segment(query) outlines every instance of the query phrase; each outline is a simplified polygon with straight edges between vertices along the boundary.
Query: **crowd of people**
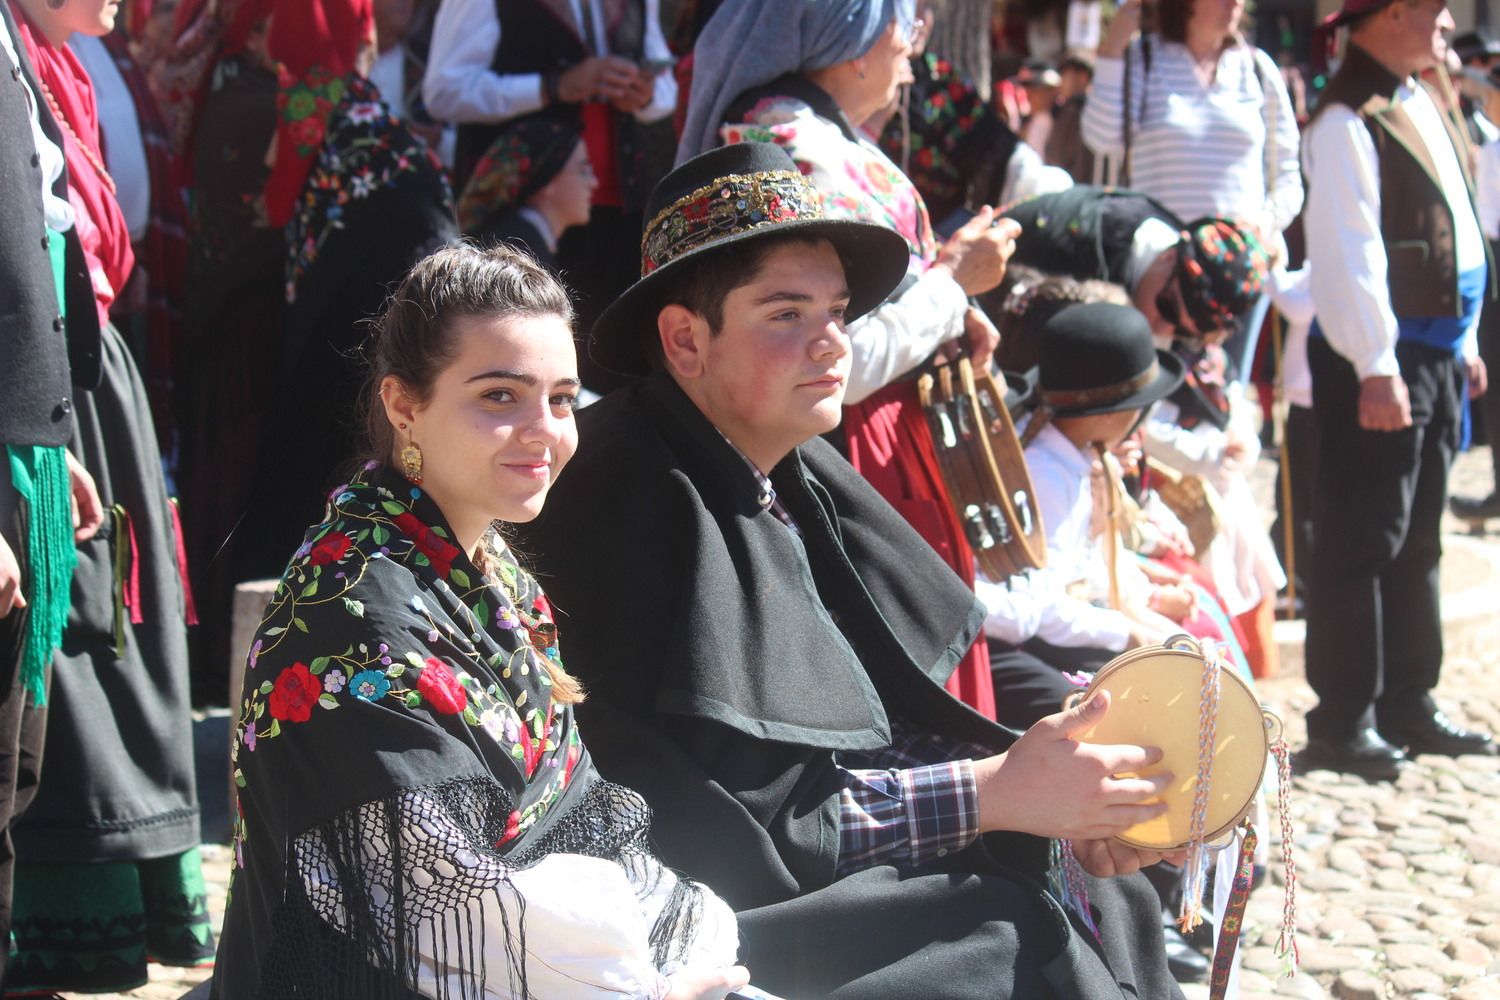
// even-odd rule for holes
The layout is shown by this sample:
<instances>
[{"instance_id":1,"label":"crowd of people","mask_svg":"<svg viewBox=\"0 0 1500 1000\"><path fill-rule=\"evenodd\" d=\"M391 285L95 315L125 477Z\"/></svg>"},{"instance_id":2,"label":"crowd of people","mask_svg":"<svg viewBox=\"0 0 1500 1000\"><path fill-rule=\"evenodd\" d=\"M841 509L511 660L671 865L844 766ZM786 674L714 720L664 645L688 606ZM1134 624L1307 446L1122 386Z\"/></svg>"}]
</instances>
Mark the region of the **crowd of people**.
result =
<instances>
[{"instance_id":1,"label":"crowd of people","mask_svg":"<svg viewBox=\"0 0 1500 1000\"><path fill-rule=\"evenodd\" d=\"M1496 754L1492 738L1454 723L1433 699L1443 658L1437 570L1450 464L1478 429L1500 434L1484 363L1500 355L1493 244L1500 231L1500 42L1457 30L1443 0L1345 0L1318 32L1335 60L1326 74L1246 42L1243 0L1122 0L1092 47L982 60L942 24L968 16L959 0L278 0L1 0L0 442L0 931L5 995L124 990L145 982L147 961L214 965L214 997L1180 997L1176 983L1209 978L1210 961L1172 922L1198 856L1129 846L1116 835L1163 812L1157 747L1080 742L1112 703L1069 698L1118 654L1191 635L1249 683L1277 672L1276 616L1307 615L1307 678L1319 698L1295 764L1389 781L1419 754ZM1008 573L984 556L1009 529L963 501L926 388L972 368L1001 380L1026 471L1008 485L1046 555ZM189 709L194 701L232 707L235 873L217 945L203 892ZM277 580L249 651L229 649L236 585ZM1268 442L1288 479L1271 533L1247 477ZM1500 516L1495 496L1451 499L1461 517ZM248 654L243 690L223 690L228 658Z\"/></svg>"}]
</instances>

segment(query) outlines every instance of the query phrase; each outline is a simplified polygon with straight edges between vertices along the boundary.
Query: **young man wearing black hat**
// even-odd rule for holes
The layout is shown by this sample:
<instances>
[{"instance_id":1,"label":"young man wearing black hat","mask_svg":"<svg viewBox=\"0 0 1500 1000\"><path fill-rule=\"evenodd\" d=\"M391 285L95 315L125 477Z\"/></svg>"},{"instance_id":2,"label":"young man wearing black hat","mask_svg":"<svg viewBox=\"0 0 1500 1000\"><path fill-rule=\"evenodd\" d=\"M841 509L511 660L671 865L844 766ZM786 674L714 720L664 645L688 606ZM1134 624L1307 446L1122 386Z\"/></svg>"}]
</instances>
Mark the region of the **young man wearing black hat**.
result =
<instances>
[{"instance_id":1,"label":"young man wearing black hat","mask_svg":"<svg viewBox=\"0 0 1500 1000\"><path fill-rule=\"evenodd\" d=\"M1311 572L1306 649L1307 677L1320 702L1307 716L1309 743L1297 762L1302 769L1328 768L1378 779L1392 779L1411 754L1495 753L1490 736L1461 729L1440 711L1432 698L1443 656L1438 569L1441 553L1439 527L1451 461L1463 435L1465 398L1484 392L1486 376L1473 333L1489 282L1488 250L1475 212L1462 126L1415 77L1444 57L1443 32L1454 26L1443 0L1346 0L1324 29L1347 25L1350 37L1343 62L1326 89L1303 143L1304 166L1310 181L1306 219L1316 321L1307 345L1322 463L1315 488L1314 533L1317 548Z\"/></svg>"},{"instance_id":2,"label":"young man wearing black hat","mask_svg":"<svg viewBox=\"0 0 1500 1000\"><path fill-rule=\"evenodd\" d=\"M758 985L780 995L851 998L1180 997L1166 970L1154 896L1139 878L1083 879L1099 921L1097 938L1044 889L1049 837L1070 837L1082 865L1099 875L1130 872L1158 858L1100 840L1149 807L1155 785L1110 777L1157 753L1149 748L1083 746L1072 740L1106 705L1052 715L1018 738L950 697L941 684L976 636L984 613L972 594L912 528L818 436L836 427L851 355L844 324L878 305L901 281L909 256L904 241L882 226L822 219L818 199L779 147L753 143L718 148L681 166L660 183L649 208L641 280L602 316L591 345L598 362L642 378L580 413L580 447L544 514L519 543L545 577L564 631L570 616L591 624L570 647L569 665L591 691L585 710L593 748L617 779L634 782L654 805L653 835L670 864L710 882L739 912L742 953Z\"/></svg>"}]
</instances>

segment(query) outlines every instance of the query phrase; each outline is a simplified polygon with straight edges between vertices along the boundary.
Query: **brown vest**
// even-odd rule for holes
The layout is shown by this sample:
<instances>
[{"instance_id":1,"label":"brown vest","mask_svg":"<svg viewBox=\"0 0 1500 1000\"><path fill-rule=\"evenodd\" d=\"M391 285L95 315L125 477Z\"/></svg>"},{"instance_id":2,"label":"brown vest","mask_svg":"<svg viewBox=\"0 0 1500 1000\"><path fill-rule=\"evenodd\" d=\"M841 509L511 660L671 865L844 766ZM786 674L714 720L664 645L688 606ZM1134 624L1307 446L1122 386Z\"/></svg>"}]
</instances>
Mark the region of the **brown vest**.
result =
<instances>
[{"instance_id":1,"label":"brown vest","mask_svg":"<svg viewBox=\"0 0 1500 1000\"><path fill-rule=\"evenodd\" d=\"M1335 104L1349 107L1366 124L1378 155L1381 193L1381 230L1389 262L1388 279L1392 309L1399 318L1422 318L1461 315L1453 210L1443 190L1435 162L1414 122L1393 98L1403 81L1354 43L1347 46L1345 60L1319 100L1318 113ZM1469 210L1474 212L1474 184L1469 172L1466 140L1438 95L1433 94L1468 187Z\"/></svg>"}]
</instances>

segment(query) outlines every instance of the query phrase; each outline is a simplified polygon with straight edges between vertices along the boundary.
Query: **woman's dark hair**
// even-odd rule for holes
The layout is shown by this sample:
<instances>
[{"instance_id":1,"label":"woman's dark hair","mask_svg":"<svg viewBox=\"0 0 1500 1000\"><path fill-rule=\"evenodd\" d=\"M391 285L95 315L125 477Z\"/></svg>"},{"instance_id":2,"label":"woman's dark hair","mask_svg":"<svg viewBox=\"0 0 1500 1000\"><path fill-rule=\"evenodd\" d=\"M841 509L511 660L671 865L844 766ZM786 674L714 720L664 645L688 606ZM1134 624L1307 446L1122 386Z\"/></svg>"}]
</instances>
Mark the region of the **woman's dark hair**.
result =
<instances>
[{"instance_id":1,"label":"woman's dark hair","mask_svg":"<svg viewBox=\"0 0 1500 1000\"><path fill-rule=\"evenodd\" d=\"M1164 40L1184 44L1187 40L1187 26L1192 14L1194 0L1146 0L1155 7L1156 30Z\"/></svg>"},{"instance_id":2,"label":"woman's dark hair","mask_svg":"<svg viewBox=\"0 0 1500 1000\"><path fill-rule=\"evenodd\" d=\"M1040 359L1040 345L1046 323L1059 312L1072 305L1093 302L1109 302L1120 305L1132 305L1128 293L1119 285L1099 280L1080 280L1066 276L1048 275L1026 266L1012 264L1000 288L1005 289L1004 298L988 297L983 302L1001 334L1001 341L995 360L1003 370L1023 372L1037 365Z\"/></svg>"},{"instance_id":3,"label":"woman's dark hair","mask_svg":"<svg viewBox=\"0 0 1500 1000\"><path fill-rule=\"evenodd\" d=\"M482 249L467 243L441 249L416 264L388 300L364 349L369 375L363 397L366 457L389 463L395 447L395 434L378 395L385 377L398 378L409 398L418 403L428 400L435 380L456 354L452 321L465 317L510 317L559 316L571 325L574 313L566 290L549 271L523 252L505 245Z\"/></svg>"}]
</instances>

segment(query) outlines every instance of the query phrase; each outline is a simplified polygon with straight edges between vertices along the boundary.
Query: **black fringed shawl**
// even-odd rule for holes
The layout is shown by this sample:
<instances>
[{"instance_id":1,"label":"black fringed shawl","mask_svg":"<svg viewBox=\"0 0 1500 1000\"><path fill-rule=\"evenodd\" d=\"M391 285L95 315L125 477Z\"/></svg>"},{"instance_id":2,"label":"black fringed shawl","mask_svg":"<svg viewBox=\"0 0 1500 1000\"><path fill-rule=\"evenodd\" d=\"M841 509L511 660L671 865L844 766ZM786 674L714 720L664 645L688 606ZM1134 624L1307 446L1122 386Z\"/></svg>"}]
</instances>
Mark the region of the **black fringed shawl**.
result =
<instances>
[{"instance_id":1,"label":"black fringed shawl","mask_svg":"<svg viewBox=\"0 0 1500 1000\"><path fill-rule=\"evenodd\" d=\"M504 891L504 874L558 850L617 860L645 854L649 812L638 795L597 778L567 706L554 704L542 657L557 659L556 632L535 582L503 557L488 577L459 549L432 499L378 465L334 494L326 520L309 531L282 578L253 643L239 709L235 757L240 809L235 826L236 865L213 988L217 998L414 997L423 937L444 966L469 972L474 979L440 977L439 994L478 995L476 982L525 997L524 921L504 927L508 968L484 968L484 932L467 907L482 894ZM472 857L505 863L461 869L401 835L402 828L430 826L434 819L457 828ZM652 936L658 962L668 959L678 931L688 935L694 892L686 888L665 910Z\"/></svg>"}]
</instances>

